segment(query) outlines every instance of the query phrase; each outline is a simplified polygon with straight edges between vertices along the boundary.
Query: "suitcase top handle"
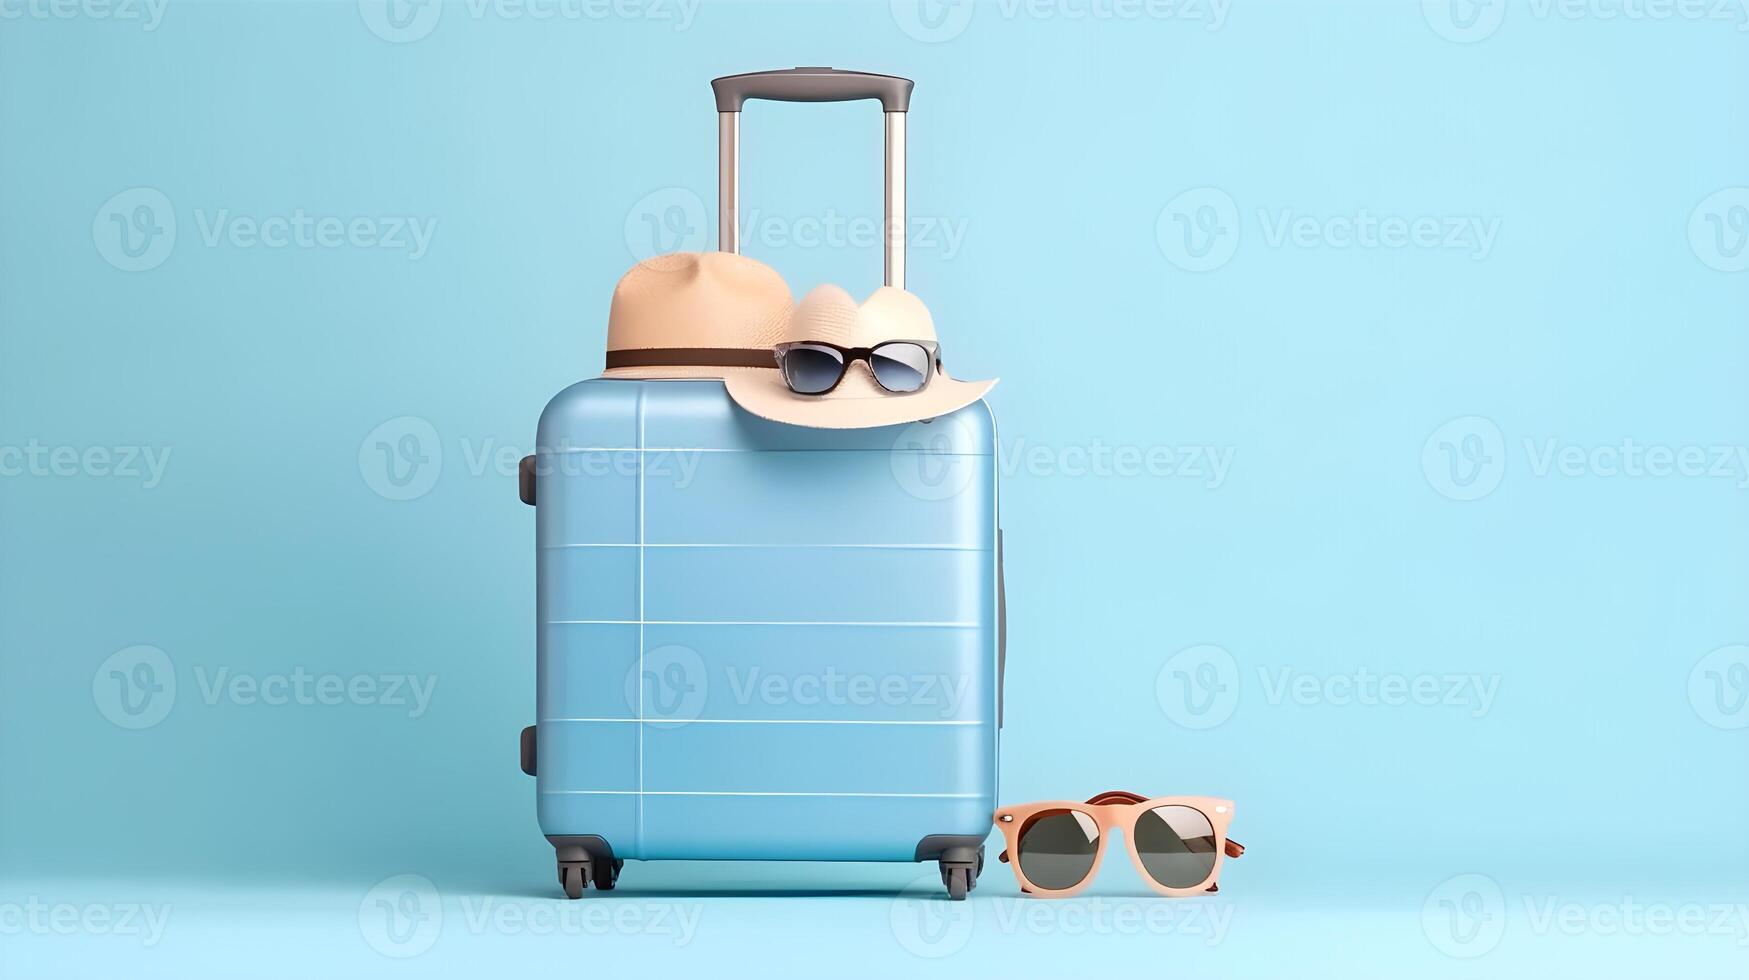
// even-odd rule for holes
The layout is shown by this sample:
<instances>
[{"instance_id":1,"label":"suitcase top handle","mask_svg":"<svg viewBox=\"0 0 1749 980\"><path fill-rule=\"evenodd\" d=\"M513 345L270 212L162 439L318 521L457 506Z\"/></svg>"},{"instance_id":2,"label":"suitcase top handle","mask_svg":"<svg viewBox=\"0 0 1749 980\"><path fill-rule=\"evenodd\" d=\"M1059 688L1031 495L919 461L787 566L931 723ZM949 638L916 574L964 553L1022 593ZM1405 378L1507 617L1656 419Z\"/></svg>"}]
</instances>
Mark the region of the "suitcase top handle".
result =
<instances>
[{"instance_id":1,"label":"suitcase top handle","mask_svg":"<svg viewBox=\"0 0 1749 980\"><path fill-rule=\"evenodd\" d=\"M835 69L827 67L800 67L789 69L749 73L721 77L711 81L719 112L740 112L745 101L752 99L794 102L833 102L879 99L885 112L907 112L914 82L900 77Z\"/></svg>"},{"instance_id":2,"label":"suitcase top handle","mask_svg":"<svg viewBox=\"0 0 1749 980\"><path fill-rule=\"evenodd\" d=\"M739 115L747 99L796 102L835 102L874 99L881 103L885 119L885 210L883 233L885 266L884 285L904 289L906 228L905 185L905 120L914 83L906 78L821 67L802 67L727 76L712 80L719 117L719 251L739 253L738 195Z\"/></svg>"}]
</instances>

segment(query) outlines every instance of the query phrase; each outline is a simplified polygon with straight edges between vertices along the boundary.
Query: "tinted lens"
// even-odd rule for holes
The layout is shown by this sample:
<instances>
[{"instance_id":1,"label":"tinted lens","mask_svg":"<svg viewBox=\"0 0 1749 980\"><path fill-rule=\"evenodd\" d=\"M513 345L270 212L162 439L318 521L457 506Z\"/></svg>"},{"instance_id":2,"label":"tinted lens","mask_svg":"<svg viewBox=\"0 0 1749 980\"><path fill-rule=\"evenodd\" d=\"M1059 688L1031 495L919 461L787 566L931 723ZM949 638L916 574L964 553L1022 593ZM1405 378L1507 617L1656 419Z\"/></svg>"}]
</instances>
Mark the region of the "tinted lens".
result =
<instances>
[{"instance_id":1,"label":"tinted lens","mask_svg":"<svg viewBox=\"0 0 1749 980\"><path fill-rule=\"evenodd\" d=\"M841 354L832 348L812 345L796 345L786 350L782 362L782 370L786 384L794 391L804 394L819 394L830 390L837 384L843 373L844 362Z\"/></svg>"},{"instance_id":2,"label":"tinted lens","mask_svg":"<svg viewBox=\"0 0 1749 980\"><path fill-rule=\"evenodd\" d=\"M884 389L895 392L913 392L922 388L928 376L931 356L926 348L914 343L887 343L874 349L870 358L872 369L877 380Z\"/></svg>"},{"instance_id":3,"label":"tinted lens","mask_svg":"<svg viewBox=\"0 0 1749 980\"><path fill-rule=\"evenodd\" d=\"M1216 857L1216 837L1210 822L1202 812L1191 807L1170 805L1155 808L1143 814L1136 822L1133 843L1149 875L1160 884L1174 888L1192 888L1207 881L1213 870Z\"/></svg>"},{"instance_id":4,"label":"tinted lens","mask_svg":"<svg viewBox=\"0 0 1749 980\"><path fill-rule=\"evenodd\" d=\"M1043 889L1064 889L1072 887L1086 879L1096 859L1099 843L1099 833L1095 821L1086 814L1069 810L1056 810L1043 813L1031 819L1021 832L1019 844L1019 864L1027 880Z\"/></svg>"}]
</instances>

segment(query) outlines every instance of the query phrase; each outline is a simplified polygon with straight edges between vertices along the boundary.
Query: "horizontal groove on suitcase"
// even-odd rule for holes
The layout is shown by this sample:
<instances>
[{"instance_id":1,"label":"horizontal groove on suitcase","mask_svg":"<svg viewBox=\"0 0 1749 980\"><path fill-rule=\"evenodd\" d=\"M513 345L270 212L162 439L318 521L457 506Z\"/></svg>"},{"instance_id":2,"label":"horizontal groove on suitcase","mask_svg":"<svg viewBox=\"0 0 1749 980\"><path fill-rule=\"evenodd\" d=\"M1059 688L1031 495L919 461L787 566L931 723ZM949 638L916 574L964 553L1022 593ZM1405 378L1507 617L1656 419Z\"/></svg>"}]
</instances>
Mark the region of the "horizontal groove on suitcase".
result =
<instances>
[{"instance_id":1,"label":"horizontal groove on suitcase","mask_svg":"<svg viewBox=\"0 0 1749 980\"><path fill-rule=\"evenodd\" d=\"M951 544L884 544L880 543L860 544L818 543L814 544L794 543L684 543L590 542L586 543L566 543L543 545L540 550L556 550L590 548L627 548L650 549L664 548L681 549L704 549L727 548L754 549L776 548L805 550L810 549L852 549L939 550L987 552L993 550L985 547Z\"/></svg>"},{"instance_id":2,"label":"horizontal groove on suitcase","mask_svg":"<svg viewBox=\"0 0 1749 980\"><path fill-rule=\"evenodd\" d=\"M760 549L633 549L559 549L540 552L537 561L542 581L549 584L544 620L635 622L857 622L951 623L988 622L994 597L991 551L940 551Z\"/></svg>"},{"instance_id":3,"label":"horizontal groove on suitcase","mask_svg":"<svg viewBox=\"0 0 1749 980\"><path fill-rule=\"evenodd\" d=\"M976 622L929 621L915 622L843 621L721 620L561 620L547 620L545 625L583 625L742 626L803 626L974 629L984 625Z\"/></svg>"},{"instance_id":4,"label":"horizontal groove on suitcase","mask_svg":"<svg viewBox=\"0 0 1749 980\"><path fill-rule=\"evenodd\" d=\"M983 722L995 711L986 683L987 637L981 629L958 627L912 627L902 631L845 630L818 624L752 625L726 630L717 627L644 623L632 624L550 624L541 631L546 674L538 719L604 719L674 724L698 721ZM647 698L660 691L669 704Z\"/></svg>"},{"instance_id":5,"label":"horizontal groove on suitcase","mask_svg":"<svg viewBox=\"0 0 1749 980\"><path fill-rule=\"evenodd\" d=\"M986 458L971 464L953 464L951 492L937 500L931 487L915 481L902 464L882 455L862 454L856 459L785 458L783 454L745 453L735 459L699 458L671 468L669 477L641 479L637 460L615 464L596 476L583 472L553 472L537 478L539 500L585 499L588 506L552 506L539 521L539 547L606 546L657 548L772 548L867 547L994 550L994 525L984 526L985 504L995 485L994 463ZM832 472L832 479L814 488L817 471Z\"/></svg>"},{"instance_id":6,"label":"horizontal groove on suitcase","mask_svg":"<svg viewBox=\"0 0 1749 980\"><path fill-rule=\"evenodd\" d=\"M809 725L917 725L974 726L984 724L983 720L913 720L893 719L889 720L827 719L716 719L696 718L688 720L686 724L786 724ZM551 723L577 722L598 723L633 723L653 725L675 724L671 721L659 718L567 717L550 717L540 721Z\"/></svg>"},{"instance_id":7,"label":"horizontal groove on suitcase","mask_svg":"<svg viewBox=\"0 0 1749 980\"><path fill-rule=\"evenodd\" d=\"M959 775L987 752L989 733L980 726L937 728L901 726L874 733L858 726L820 726L799 743L785 725L696 725L685 722L632 725L595 722L562 723L565 735L558 738L553 721L541 725L543 747L557 742L561 748L555 759L543 751L540 794L693 795L766 795L770 794L944 798L975 798L959 781ZM641 773L635 748L641 736L645 762Z\"/></svg>"}]
</instances>

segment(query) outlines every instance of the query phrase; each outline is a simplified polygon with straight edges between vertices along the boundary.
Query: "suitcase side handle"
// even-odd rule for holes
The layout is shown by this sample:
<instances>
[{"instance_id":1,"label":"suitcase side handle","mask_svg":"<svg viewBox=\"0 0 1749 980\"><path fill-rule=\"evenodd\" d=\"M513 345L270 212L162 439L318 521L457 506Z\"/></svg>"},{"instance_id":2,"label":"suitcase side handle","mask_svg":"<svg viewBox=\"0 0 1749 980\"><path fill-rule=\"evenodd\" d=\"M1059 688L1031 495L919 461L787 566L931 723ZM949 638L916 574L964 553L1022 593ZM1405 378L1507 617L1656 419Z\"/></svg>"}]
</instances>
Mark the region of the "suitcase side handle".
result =
<instances>
[{"instance_id":1,"label":"suitcase side handle","mask_svg":"<svg viewBox=\"0 0 1749 980\"><path fill-rule=\"evenodd\" d=\"M905 278L906 201L905 184L906 115L914 82L900 77L816 67L807 67L727 76L712 80L718 108L719 170L718 250L733 253L740 252L738 214L739 124L741 108L748 99L801 102L880 100L885 120L884 269L883 283L903 290Z\"/></svg>"},{"instance_id":2,"label":"suitcase side handle","mask_svg":"<svg viewBox=\"0 0 1749 980\"><path fill-rule=\"evenodd\" d=\"M537 457L533 455L523 457L519 462L518 471L518 483L519 497L522 502L531 506L536 504L537 467Z\"/></svg>"},{"instance_id":3,"label":"suitcase side handle","mask_svg":"<svg viewBox=\"0 0 1749 980\"><path fill-rule=\"evenodd\" d=\"M1005 691L1007 628L1007 610L1005 582L1003 539L1003 531L998 527L997 534L997 650L998 654L997 677L997 723L999 729L1003 727L1005 719Z\"/></svg>"}]
</instances>

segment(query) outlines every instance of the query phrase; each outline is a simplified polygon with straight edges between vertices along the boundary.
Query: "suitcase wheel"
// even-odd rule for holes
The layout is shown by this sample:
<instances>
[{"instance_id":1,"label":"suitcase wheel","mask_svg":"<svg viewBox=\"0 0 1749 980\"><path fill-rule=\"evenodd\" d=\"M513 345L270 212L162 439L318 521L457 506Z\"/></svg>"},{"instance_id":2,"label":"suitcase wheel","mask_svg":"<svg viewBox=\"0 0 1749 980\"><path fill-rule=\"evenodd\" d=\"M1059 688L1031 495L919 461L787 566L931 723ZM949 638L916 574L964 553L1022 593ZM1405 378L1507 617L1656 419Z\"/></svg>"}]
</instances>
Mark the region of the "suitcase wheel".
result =
<instances>
[{"instance_id":1,"label":"suitcase wheel","mask_svg":"<svg viewBox=\"0 0 1749 980\"><path fill-rule=\"evenodd\" d=\"M950 900L958 901L965 900L973 884L971 869L962 867L944 869L943 876Z\"/></svg>"},{"instance_id":2,"label":"suitcase wheel","mask_svg":"<svg viewBox=\"0 0 1749 980\"><path fill-rule=\"evenodd\" d=\"M942 859L939 863L941 876L950 900L955 901L965 900L971 890L976 887L977 880L983 870L984 856L983 848L979 846L974 861Z\"/></svg>"},{"instance_id":3,"label":"suitcase wheel","mask_svg":"<svg viewBox=\"0 0 1749 980\"><path fill-rule=\"evenodd\" d=\"M591 862L560 862L558 868L559 879L567 899L575 900L580 899L591 875Z\"/></svg>"},{"instance_id":4,"label":"suitcase wheel","mask_svg":"<svg viewBox=\"0 0 1749 980\"><path fill-rule=\"evenodd\" d=\"M624 865L624 861L620 859L615 859L610 862L604 861L594 862L593 882L598 891L609 891L614 889L621 871Z\"/></svg>"},{"instance_id":5,"label":"suitcase wheel","mask_svg":"<svg viewBox=\"0 0 1749 980\"><path fill-rule=\"evenodd\" d=\"M600 892L614 890L625 862L620 859L610 860L558 861L558 877L567 898L574 900L581 898L585 889L592 883Z\"/></svg>"}]
</instances>

